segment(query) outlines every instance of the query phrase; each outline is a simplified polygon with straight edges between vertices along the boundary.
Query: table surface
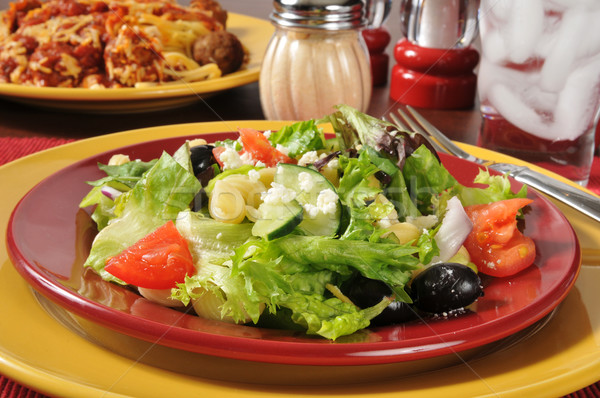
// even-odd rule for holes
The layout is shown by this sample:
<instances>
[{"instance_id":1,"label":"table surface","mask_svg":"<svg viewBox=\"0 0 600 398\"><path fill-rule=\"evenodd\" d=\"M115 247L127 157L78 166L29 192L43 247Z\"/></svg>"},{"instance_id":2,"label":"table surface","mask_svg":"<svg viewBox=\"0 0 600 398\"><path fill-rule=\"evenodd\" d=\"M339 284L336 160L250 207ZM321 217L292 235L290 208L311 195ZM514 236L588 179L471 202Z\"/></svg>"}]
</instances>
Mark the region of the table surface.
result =
<instances>
[{"instance_id":1,"label":"table surface","mask_svg":"<svg viewBox=\"0 0 600 398\"><path fill-rule=\"evenodd\" d=\"M257 82L226 91L184 107L175 109L142 114L96 115L39 109L5 100L0 100L0 137L35 137L79 139L133 129L162 125L195 122L230 120L259 120L264 118L259 99ZM480 124L480 113L476 106L471 109L450 110L418 109L422 114L454 140L475 144ZM221 4L231 12L267 19L272 8L272 2L268 0L220 0ZM367 113L376 117L382 117L399 105L389 98L389 86L374 87L371 103ZM392 41L386 50L390 56L390 68L393 63L392 51L394 43L401 38L398 4L394 2L392 11L386 25L392 37ZM6 8L9 0L0 0L0 9ZM9 393L0 389L1 397ZM21 392L27 391L24 387Z\"/></svg>"}]
</instances>

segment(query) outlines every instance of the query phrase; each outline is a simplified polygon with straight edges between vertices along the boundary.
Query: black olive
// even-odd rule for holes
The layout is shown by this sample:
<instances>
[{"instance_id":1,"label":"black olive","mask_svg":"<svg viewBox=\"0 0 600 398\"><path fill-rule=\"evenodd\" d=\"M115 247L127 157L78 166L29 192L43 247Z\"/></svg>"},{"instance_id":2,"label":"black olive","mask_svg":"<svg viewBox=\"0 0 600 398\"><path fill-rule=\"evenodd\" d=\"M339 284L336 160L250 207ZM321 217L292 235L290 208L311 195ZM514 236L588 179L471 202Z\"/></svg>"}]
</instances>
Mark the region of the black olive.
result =
<instances>
[{"instance_id":1,"label":"black olive","mask_svg":"<svg viewBox=\"0 0 600 398\"><path fill-rule=\"evenodd\" d=\"M216 162L212 152L214 145L202 145L192 146L190 149L190 154L194 175L197 175L209 167Z\"/></svg>"},{"instance_id":2,"label":"black olive","mask_svg":"<svg viewBox=\"0 0 600 398\"><path fill-rule=\"evenodd\" d=\"M410 295L413 301L414 306L420 310L435 314L440 314L463 308L475 302L479 297L483 295L483 288L479 276L470 268L464 265L455 263L441 263L432 266L419 273L412 281L410 285Z\"/></svg>"},{"instance_id":3,"label":"black olive","mask_svg":"<svg viewBox=\"0 0 600 398\"><path fill-rule=\"evenodd\" d=\"M392 180L392 177L388 174L380 170L374 174L375 178L383 184L386 185L390 184Z\"/></svg>"},{"instance_id":4,"label":"black olive","mask_svg":"<svg viewBox=\"0 0 600 398\"><path fill-rule=\"evenodd\" d=\"M200 211L200 210L208 205L209 198L204 188L202 188L195 196L193 200L191 210L196 211Z\"/></svg>"},{"instance_id":5,"label":"black olive","mask_svg":"<svg viewBox=\"0 0 600 398\"><path fill-rule=\"evenodd\" d=\"M371 320L371 325L376 326L381 326L397 324L406 322L416 318L416 313L414 309L408 304L404 302L400 301L392 301L384 311Z\"/></svg>"},{"instance_id":6,"label":"black olive","mask_svg":"<svg viewBox=\"0 0 600 398\"><path fill-rule=\"evenodd\" d=\"M214 168L209 166L209 167L203 170L198 173L196 173L196 177L199 181L203 187L206 187L211 179L215 177L215 172Z\"/></svg>"},{"instance_id":7,"label":"black olive","mask_svg":"<svg viewBox=\"0 0 600 398\"><path fill-rule=\"evenodd\" d=\"M383 298L392 296L393 292L384 282L360 276L352 279L342 291L354 304L363 309L373 306L379 303ZM401 323L411 320L415 317L415 313L409 304L399 301L393 301L383 312L371 320L371 324L375 326L380 326Z\"/></svg>"}]
</instances>

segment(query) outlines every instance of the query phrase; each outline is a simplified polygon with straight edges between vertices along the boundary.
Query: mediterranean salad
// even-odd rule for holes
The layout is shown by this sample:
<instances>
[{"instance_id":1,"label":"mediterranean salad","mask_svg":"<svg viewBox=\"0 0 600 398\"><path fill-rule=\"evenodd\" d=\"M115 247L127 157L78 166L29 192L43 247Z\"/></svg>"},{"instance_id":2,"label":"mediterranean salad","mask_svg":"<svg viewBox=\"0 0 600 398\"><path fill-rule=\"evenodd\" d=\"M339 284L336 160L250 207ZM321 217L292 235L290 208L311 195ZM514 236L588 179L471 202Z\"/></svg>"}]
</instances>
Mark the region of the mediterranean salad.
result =
<instances>
[{"instance_id":1,"label":"mediterranean salad","mask_svg":"<svg viewBox=\"0 0 600 398\"><path fill-rule=\"evenodd\" d=\"M324 119L294 122L276 131L260 131L240 127L235 138L210 143L201 138L185 141L175 153L164 153L157 159L130 159L126 153L113 156L108 163L97 165L107 176L91 183L91 189L79 205L90 210L98 230L84 266L90 267L106 281L128 286L153 302L191 312L205 318L263 327L292 329L333 340L371 326L395 324L431 316L461 314L484 293L481 274L500 278L513 275L530 266L535 258L535 243L518 230L517 221L532 200L526 198L527 187L513 193L507 176L493 175L482 168L470 188L459 183L442 163L427 139L341 104ZM325 135L324 126L331 127L333 134Z\"/></svg>"}]
</instances>

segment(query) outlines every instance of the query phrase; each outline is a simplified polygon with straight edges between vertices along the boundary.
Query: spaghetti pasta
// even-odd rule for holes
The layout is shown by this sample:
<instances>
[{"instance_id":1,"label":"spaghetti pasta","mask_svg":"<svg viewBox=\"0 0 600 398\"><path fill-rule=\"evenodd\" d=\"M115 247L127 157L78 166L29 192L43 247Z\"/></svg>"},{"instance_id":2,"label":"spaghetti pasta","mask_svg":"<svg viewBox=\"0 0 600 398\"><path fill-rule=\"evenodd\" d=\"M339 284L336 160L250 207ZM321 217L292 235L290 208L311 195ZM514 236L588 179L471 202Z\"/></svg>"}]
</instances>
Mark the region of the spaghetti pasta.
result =
<instances>
[{"instance_id":1,"label":"spaghetti pasta","mask_svg":"<svg viewBox=\"0 0 600 398\"><path fill-rule=\"evenodd\" d=\"M44 87L77 87L96 88L133 87L150 84L160 84L177 81L191 82L217 78L225 73L215 61L207 63L194 59L194 49L199 39L217 32L224 32L226 13L215 0L195 0L188 6L182 6L171 0L16 0L10 4L8 9L0 12L0 83L11 83Z\"/></svg>"}]
</instances>

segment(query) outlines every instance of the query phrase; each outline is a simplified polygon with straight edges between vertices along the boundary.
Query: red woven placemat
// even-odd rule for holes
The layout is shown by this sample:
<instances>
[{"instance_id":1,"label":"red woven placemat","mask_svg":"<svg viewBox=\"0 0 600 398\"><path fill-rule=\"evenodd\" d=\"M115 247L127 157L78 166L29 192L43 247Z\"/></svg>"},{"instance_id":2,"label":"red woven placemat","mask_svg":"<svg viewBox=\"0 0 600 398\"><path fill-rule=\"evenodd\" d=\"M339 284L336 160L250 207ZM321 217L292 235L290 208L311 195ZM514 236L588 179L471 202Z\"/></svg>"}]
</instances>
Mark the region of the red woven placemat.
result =
<instances>
[{"instance_id":1,"label":"red woven placemat","mask_svg":"<svg viewBox=\"0 0 600 398\"><path fill-rule=\"evenodd\" d=\"M50 138L41 138L37 137L31 138L9 137L4 137L0 139L0 165L30 154L46 149L73 141L72 139ZM20 384L0 374L0 398L47 398L47 396L39 393ZM565 398L591 398L600 397L600 380L599 382L566 396ZM600 159L596 157L592 170L592 174L588 188L596 193L600 194Z\"/></svg>"}]
</instances>

